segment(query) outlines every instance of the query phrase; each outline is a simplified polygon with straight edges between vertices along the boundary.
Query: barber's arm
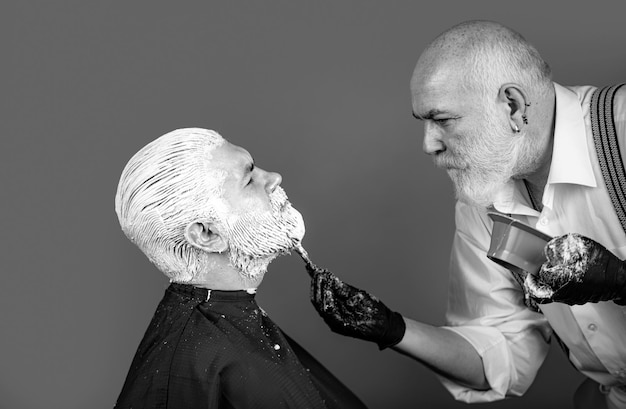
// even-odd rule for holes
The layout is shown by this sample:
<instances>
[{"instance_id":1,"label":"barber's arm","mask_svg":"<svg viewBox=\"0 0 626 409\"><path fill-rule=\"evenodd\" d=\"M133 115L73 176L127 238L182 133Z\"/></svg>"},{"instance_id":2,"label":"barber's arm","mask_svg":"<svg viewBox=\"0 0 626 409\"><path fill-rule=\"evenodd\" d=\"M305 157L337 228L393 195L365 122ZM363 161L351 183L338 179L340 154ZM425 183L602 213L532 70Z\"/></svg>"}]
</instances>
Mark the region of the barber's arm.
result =
<instances>
[{"instance_id":1,"label":"barber's arm","mask_svg":"<svg viewBox=\"0 0 626 409\"><path fill-rule=\"evenodd\" d=\"M313 305L333 332L376 343L380 349L391 347L398 351L415 359L442 375L475 390L485 389L489 387L484 374L482 360L474 348L462 337L454 332L405 318L398 313L391 310L381 301L367 292L345 283L328 270L307 266L312 277L311 298Z\"/></svg>"},{"instance_id":2,"label":"barber's arm","mask_svg":"<svg viewBox=\"0 0 626 409\"><path fill-rule=\"evenodd\" d=\"M551 240L546 246L545 251L547 260L542 266L537 275L527 275L525 286L526 292L539 303L559 302L571 305L584 304L588 302L613 301L621 305L626 304L626 262L621 260L603 246L590 238L577 234L567 234Z\"/></svg>"}]
</instances>

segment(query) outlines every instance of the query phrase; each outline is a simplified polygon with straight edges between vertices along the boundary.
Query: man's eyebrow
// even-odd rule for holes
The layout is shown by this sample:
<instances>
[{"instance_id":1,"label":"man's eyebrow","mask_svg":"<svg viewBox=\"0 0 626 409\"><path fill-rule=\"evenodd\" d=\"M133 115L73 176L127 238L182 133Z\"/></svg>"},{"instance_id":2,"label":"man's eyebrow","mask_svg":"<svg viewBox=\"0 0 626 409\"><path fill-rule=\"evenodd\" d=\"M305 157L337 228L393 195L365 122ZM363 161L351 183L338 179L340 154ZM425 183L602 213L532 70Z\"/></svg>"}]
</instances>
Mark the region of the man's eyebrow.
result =
<instances>
[{"instance_id":1,"label":"man's eyebrow","mask_svg":"<svg viewBox=\"0 0 626 409\"><path fill-rule=\"evenodd\" d=\"M413 112L412 114L416 119L423 120L433 119L435 116L444 114L448 114L448 112L446 111L441 110L437 109L432 109L426 112L427 113L420 114Z\"/></svg>"}]
</instances>

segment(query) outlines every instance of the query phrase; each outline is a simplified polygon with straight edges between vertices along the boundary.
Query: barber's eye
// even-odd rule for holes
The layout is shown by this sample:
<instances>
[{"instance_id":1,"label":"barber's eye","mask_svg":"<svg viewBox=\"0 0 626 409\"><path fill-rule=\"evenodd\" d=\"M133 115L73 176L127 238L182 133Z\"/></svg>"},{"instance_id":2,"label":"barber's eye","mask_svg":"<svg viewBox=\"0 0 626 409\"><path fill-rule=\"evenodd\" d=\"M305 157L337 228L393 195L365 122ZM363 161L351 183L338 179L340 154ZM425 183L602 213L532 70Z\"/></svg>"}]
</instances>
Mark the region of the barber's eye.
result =
<instances>
[{"instance_id":1,"label":"barber's eye","mask_svg":"<svg viewBox=\"0 0 626 409\"><path fill-rule=\"evenodd\" d=\"M251 185L253 182L253 178L251 177L246 185Z\"/></svg>"}]
</instances>

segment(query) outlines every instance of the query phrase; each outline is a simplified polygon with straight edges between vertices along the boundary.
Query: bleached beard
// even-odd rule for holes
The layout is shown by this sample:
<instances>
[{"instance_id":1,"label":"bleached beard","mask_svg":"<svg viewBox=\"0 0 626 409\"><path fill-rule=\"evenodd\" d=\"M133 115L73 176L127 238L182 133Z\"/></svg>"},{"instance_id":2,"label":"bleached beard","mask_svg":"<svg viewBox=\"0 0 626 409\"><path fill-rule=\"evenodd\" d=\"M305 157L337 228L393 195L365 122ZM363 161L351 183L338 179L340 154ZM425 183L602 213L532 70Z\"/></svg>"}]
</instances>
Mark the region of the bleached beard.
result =
<instances>
[{"instance_id":1,"label":"bleached beard","mask_svg":"<svg viewBox=\"0 0 626 409\"><path fill-rule=\"evenodd\" d=\"M280 255L288 253L293 248L296 241L301 241L305 232L304 222L300 213L290 204L284 191L281 187L277 187L270 195L270 210L261 212L251 212L240 215L229 215L222 223L223 232L229 243L229 255L231 264L240 271L243 277L249 279L254 279L265 273L270 262Z\"/></svg>"}]
</instances>

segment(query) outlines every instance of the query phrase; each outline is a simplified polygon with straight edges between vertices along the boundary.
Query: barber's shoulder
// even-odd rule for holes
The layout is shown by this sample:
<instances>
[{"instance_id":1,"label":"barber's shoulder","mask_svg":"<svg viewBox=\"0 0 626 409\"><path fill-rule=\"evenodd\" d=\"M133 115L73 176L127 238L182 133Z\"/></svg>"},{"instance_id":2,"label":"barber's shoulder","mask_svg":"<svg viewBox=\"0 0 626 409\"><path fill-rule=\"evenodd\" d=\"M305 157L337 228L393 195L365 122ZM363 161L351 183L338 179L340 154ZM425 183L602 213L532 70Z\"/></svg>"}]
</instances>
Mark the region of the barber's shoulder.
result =
<instances>
[{"instance_id":1,"label":"barber's shoulder","mask_svg":"<svg viewBox=\"0 0 626 409\"><path fill-rule=\"evenodd\" d=\"M626 83L619 88L615 93L613 102L614 106L613 113L615 121L626 121Z\"/></svg>"},{"instance_id":2,"label":"barber's shoulder","mask_svg":"<svg viewBox=\"0 0 626 409\"><path fill-rule=\"evenodd\" d=\"M620 87L615 93L613 103L613 124L617 137L619 149L622 158L622 162L626 165L626 84Z\"/></svg>"},{"instance_id":3,"label":"barber's shoulder","mask_svg":"<svg viewBox=\"0 0 626 409\"><path fill-rule=\"evenodd\" d=\"M566 86L560 86L561 90L565 90L565 92L570 92L576 95L582 105L585 105L589 103L591 99L593 94L598 88L597 86L589 85L568 85ZM557 88L556 84L554 88Z\"/></svg>"},{"instance_id":4,"label":"barber's shoulder","mask_svg":"<svg viewBox=\"0 0 626 409\"><path fill-rule=\"evenodd\" d=\"M606 87L604 86L597 86L586 85L582 86L560 86L565 89L576 94L580 102L585 116L589 115L589 111L593 95L596 91ZM613 117L616 124L619 122L626 122L626 84L617 89L614 95L614 103Z\"/></svg>"}]
</instances>

